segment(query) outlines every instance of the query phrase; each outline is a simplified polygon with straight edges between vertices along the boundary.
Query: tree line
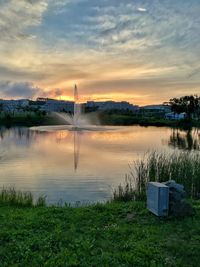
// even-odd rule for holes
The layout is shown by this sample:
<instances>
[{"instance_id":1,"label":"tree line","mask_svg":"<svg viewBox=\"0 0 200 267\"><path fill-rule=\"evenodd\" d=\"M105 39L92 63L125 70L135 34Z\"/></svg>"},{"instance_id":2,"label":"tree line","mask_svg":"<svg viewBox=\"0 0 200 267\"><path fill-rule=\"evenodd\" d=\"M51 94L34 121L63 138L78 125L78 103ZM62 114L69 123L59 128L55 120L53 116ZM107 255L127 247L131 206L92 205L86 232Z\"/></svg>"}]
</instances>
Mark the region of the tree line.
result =
<instances>
[{"instance_id":1,"label":"tree line","mask_svg":"<svg viewBox=\"0 0 200 267\"><path fill-rule=\"evenodd\" d=\"M175 113L179 113L178 114L182 113L186 113L188 119L199 118L200 116L200 97L196 95L192 95L190 96L185 96L178 98L172 98L167 104L171 106L171 110Z\"/></svg>"}]
</instances>

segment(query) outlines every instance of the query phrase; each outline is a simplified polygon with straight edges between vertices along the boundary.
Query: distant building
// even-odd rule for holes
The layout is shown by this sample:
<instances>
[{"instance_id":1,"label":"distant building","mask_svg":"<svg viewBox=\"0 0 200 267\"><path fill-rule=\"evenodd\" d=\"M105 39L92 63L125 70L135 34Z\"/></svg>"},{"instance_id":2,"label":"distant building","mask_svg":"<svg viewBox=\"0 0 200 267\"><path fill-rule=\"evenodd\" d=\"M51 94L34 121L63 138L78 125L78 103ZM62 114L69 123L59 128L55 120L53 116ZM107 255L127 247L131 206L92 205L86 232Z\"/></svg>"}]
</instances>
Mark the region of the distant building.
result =
<instances>
[{"instance_id":1,"label":"distant building","mask_svg":"<svg viewBox=\"0 0 200 267\"><path fill-rule=\"evenodd\" d=\"M2 107L5 112L15 112L23 109L29 105L29 100L27 99L20 99L18 100L0 100L0 104L2 104Z\"/></svg>"},{"instance_id":2,"label":"distant building","mask_svg":"<svg viewBox=\"0 0 200 267\"><path fill-rule=\"evenodd\" d=\"M86 108L98 108L104 104L106 102L99 102L91 101L87 101L85 105Z\"/></svg>"},{"instance_id":3,"label":"distant building","mask_svg":"<svg viewBox=\"0 0 200 267\"><path fill-rule=\"evenodd\" d=\"M98 110L104 110L102 111L111 110L120 110L135 111L139 109L139 107L131 104L128 102L124 101L120 102L110 101L104 101L98 102L92 101L88 101L85 105L86 108L96 108Z\"/></svg>"},{"instance_id":4,"label":"distant building","mask_svg":"<svg viewBox=\"0 0 200 267\"><path fill-rule=\"evenodd\" d=\"M74 102L72 101L57 100L53 100L49 99L45 101L41 101L44 102L41 106L40 109L45 111L48 112L73 112L74 108Z\"/></svg>"},{"instance_id":5,"label":"distant building","mask_svg":"<svg viewBox=\"0 0 200 267\"><path fill-rule=\"evenodd\" d=\"M165 114L165 118L171 120L179 120L187 118L186 117L186 113L181 113L179 114L171 112L172 113L169 113Z\"/></svg>"},{"instance_id":6,"label":"distant building","mask_svg":"<svg viewBox=\"0 0 200 267\"><path fill-rule=\"evenodd\" d=\"M159 105L149 105L141 107L141 110L143 110L151 112L169 112L171 111L171 107L169 105L165 105L161 104Z\"/></svg>"},{"instance_id":7,"label":"distant building","mask_svg":"<svg viewBox=\"0 0 200 267\"><path fill-rule=\"evenodd\" d=\"M40 109L38 110L49 112L73 112L74 106L74 102L72 101L56 100L45 98L39 98L35 101L29 100L28 99L10 100L0 100L0 103L2 107L2 110L9 113L18 112L22 112L27 108Z\"/></svg>"},{"instance_id":8,"label":"distant building","mask_svg":"<svg viewBox=\"0 0 200 267\"><path fill-rule=\"evenodd\" d=\"M39 101L45 102L49 100L54 100L54 99L42 97L39 97L35 100L39 102L41 102Z\"/></svg>"}]
</instances>

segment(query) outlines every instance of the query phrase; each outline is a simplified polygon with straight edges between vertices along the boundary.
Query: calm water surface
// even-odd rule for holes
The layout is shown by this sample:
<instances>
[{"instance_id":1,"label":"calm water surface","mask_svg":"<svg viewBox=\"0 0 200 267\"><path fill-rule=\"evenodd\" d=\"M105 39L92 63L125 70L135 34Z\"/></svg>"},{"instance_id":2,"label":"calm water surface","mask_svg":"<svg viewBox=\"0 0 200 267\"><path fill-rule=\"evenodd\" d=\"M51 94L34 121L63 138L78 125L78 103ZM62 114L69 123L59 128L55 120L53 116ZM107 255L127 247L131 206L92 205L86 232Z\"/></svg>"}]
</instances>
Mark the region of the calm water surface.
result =
<instances>
[{"instance_id":1,"label":"calm water surface","mask_svg":"<svg viewBox=\"0 0 200 267\"><path fill-rule=\"evenodd\" d=\"M60 130L48 132L33 130L26 128L0 128L0 187L7 186L14 186L18 189L25 190L30 190L36 197L43 194L47 196L48 204L57 203L60 201L74 203L78 201L83 202L92 202L108 200L111 196L113 188L123 182L125 175L129 169L128 165L140 157L147 151L151 150L164 151L170 151L174 149L179 149L190 150L194 149L199 150L199 134L196 130L184 132L165 128L130 126L132 127L116 127L111 130L99 131L88 131L74 132L66 130Z\"/></svg>"}]
</instances>

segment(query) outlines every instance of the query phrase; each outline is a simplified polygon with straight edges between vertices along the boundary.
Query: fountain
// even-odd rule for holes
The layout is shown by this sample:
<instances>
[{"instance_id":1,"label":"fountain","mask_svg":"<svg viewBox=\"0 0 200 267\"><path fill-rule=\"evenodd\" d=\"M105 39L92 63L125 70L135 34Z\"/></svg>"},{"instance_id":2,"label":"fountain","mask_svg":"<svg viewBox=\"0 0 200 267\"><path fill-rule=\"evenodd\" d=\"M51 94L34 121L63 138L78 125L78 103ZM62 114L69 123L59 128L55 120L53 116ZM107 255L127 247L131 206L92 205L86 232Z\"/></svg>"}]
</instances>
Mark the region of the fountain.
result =
<instances>
[{"instance_id":1,"label":"fountain","mask_svg":"<svg viewBox=\"0 0 200 267\"><path fill-rule=\"evenodd\" d=\"M78 103L79 98L78 97L78 90L76 85L75 84L74 91L74 110L73 121L73 125L72 129L74 130L78 130L79 128L79 121L81 114L81 104Z\"/></svg>"},{"instance_id":2,"label":"fountain","mask_svg":"<svg viewBox=\"0 0 200 267\"><path fill-rule=\"evenodd\" d=\"M74 170L76 171L78 167L79 157L80 148L81 136L83 133L83 131L102 131L115 130L118 128L114 127L109 127L93 125L89 122L87 115L81 113L82 108L80 103L79 102L78 89L76 85L75 84L74 91L74 103L73 114L62 113L54 112L54 114L58 117L62 118L66 123L65 125L42 126L32 127L31 129L36 131L49 132L60 131L65 130L74 132L73 133L73 141L74 149L73 147L74 157Z\"/></svg>"},{"instance_id":3,"label":"fountain","mask_svg":"<svg viewBox=\"0 0 200 267\"><path fill-rule=\"evenodd\" d=\"M79 131L101 131L116 130L116 127L108 127L92 124L91 124L87 114L83 114L81 111L82 107L79 101L78 89L76 85L74 87L74 103L73 114L62 113L58 112L53 112L54 115L66 122L64 125L43 126L32 127L31 129L33 130L42 131L50 131L48 132L60 130Z\"/></svg>"},{"instance_id":4,"label":"fountain","mask_svg":"<svg viewBox=\"0 0 200 267\"><path fill-rule=\"evenodd\" d=\"M54 115L60 118L68 124L66 126L68 130L77 131L83 128L83 122L81 123L82 116L81 111L81 104L78 103L79 99L78 94L78 89L76 85L75 84L74 91L74 99L73 114L62 113L58 112L53 112Z\"/></svg>"},{"instance_id":5,"label":"fountain","mask_svg":"<svg viewBox=\"0 0 200 267\"><path fill-rule=\"evenodd\" d=\"M77 171L79 158L80 142L80 136L79 132L76 131L79 130L79 120L81 113L81 106L78 102L78 90L76 85L75 84L74 91L74 110L73 121L73 125L72 129L74 132L74 168L75 172Z\"/></svg>"},{"instance_id":6,"label":"fountain","mask_svg":"<svg viewBox=\"0 0 200 267\"><path fill-rule=\"evenodd\" d=\"M89 119L87 115L82 113L82 106L79 102L79 98L77 85L75 85L74 88L74 99L73 114L70 114L58 112L53 112L54 115L59 118L66 122L66 125L58 126L55 127L60 129L59 130L62 128L62 130L65 129L72 131L90 130L95 129L93 128L97 126L91 124Z\"/></svg>"},{"instance_id":7,"label":"fountain","mask_svg":"<svg viewBox=\"0 0 200 267\"><path fill-rule=\"evenodd\" d=\"M55 115L65 121L67 125L65 125L53 127L55 131L55 128L59 129L57 130L62 130L66 129L72 131L84 131L82 130L91 131L98 131L113 130L113 127L106 127L98 125L91 124L90 120L87 114L83 114L82 111L82 106L79 102L79 97L77 85L75 85L74 88L74 103L73 114L62 113L54 112ZM97 120L98 122L98 118L96 118Z\"/></svg>"}]
</instances>

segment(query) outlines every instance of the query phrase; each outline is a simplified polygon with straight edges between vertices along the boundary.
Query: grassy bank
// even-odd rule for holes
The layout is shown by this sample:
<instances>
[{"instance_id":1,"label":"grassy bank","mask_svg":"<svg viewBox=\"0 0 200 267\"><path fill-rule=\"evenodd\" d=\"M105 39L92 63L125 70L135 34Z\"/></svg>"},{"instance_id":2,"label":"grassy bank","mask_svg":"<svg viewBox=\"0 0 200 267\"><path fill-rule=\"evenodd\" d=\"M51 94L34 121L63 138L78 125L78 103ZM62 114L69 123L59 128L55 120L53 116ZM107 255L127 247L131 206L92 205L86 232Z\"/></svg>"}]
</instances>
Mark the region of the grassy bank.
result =
<instances>
[{"instance_id":1,"label":"grassy bank","mask_svg":"<svg viewBox=\"0 0 200 267\"><path fill-rule=\"evenodd\" d=\"M151 266L186 267L199 266L200 226L200 202L195 201L194 205L196 212L194 218L187 218L180 220L168 220L160 219L151 214L146 210L144 202L116 202L104 204L99 204L87 207L74 208L66 207L60 208L56 207L18 208L4 205L0 205L0 266L54 266L101 266L133 266L144 267Z\"/></svg>"},{"instance_id":2,"label":"grassy bank","mask_svg":"<svg viewBox=\"0 0 200 267\"><path fill-rule=\"evenodd\" d=\"M99 116L101 124L106 125L112 125L121 126L132 125L149 126L153 126L162 127L166 126L171 127L187 128L196 127L200 128L200 121L194 121L196 120L191 121L183 120L170 120L164 119L164 115L160 116L146 116L142 115L126 114L100 113Z\"/></svg>"},{"instance_id":3,"label":"grassy bank","mask_svg":"<svg viewBox=\"0 0 200 267\"><path fill-rule=\"evenodd\" d=\"M0 126L28 126L26 127L45 125L55 125L64 124L67 123L60 120L62 119L59 119L52 114L47 114L40 112L39 113L35 112L25 112L27 113L17 114L4 114L0 116Z\"/></svg>"},{"instance_id":4,"label":"grassy bank","mask_svg":"<svg viewBox=\"0 0 200 267\"><path fill-rule=\"evenodd\" d=\"M46 206L46 198L45 196L41 196L37 199L35 201L31 192L23 192L18 190L18 191L14 188L3 188L0 192L0 205L14 206L17 207L37 207Z\"/></svg>"},{"instance_id":5,"label":"grassy bank","mask_svg":"<svg viewBox=\"0 0 200 267\"><path fill-rule=\"evenodd\" d=\"M196 127L200 128L200 121L195 120L191 121L183 120L178 121L174 120L170 120L164 119L164 114L160 115L161 114L150 116L139 114L125 114L118 112L119 113L107 112L94 112L92 113L87 113L86 115L93 124L99 123L99 122L103 125L126 126L132 125L149 126L155 126L160 127L164 126L182 128L188 129L189 128ZM66 122L54 114L47 114L44 112L25 112L21 114L16 113L14 114L0 114L0 125L5 125L12 126L19 125L26 126L49 125L55 125L66 124Z\"/></svg>"}]
</instances>

